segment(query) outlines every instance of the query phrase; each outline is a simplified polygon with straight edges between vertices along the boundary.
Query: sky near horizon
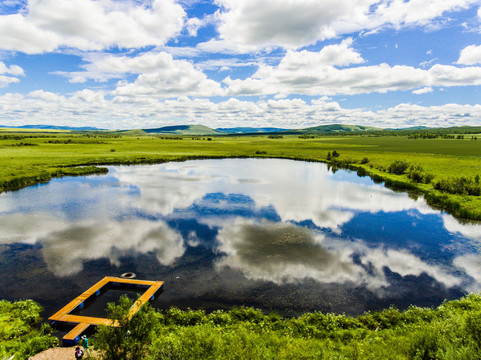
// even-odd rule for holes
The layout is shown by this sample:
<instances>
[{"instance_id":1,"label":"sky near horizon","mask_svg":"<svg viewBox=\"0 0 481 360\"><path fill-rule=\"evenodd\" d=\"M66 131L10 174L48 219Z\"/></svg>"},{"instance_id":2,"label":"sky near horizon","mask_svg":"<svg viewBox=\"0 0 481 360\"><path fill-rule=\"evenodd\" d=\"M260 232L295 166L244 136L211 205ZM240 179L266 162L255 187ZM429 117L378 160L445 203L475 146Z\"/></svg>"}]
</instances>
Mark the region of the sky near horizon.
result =
<instances>
[{"instance_id":1,"label":"sky near horizon","mask_svg":"<svg viewBox=\"0 0 481 360\"><path fill-rule=\"evenodd\" d=\"M90 126L109 129L151 128L169 125L200 124L214 128L243 126L297 128L337 123L396 128L416 126L440 127L470 125L481 126L481 0L136 0L0 0L0 125L17 126L28 124L43 124L69 126Z\"/></svg>"}]
</instances>

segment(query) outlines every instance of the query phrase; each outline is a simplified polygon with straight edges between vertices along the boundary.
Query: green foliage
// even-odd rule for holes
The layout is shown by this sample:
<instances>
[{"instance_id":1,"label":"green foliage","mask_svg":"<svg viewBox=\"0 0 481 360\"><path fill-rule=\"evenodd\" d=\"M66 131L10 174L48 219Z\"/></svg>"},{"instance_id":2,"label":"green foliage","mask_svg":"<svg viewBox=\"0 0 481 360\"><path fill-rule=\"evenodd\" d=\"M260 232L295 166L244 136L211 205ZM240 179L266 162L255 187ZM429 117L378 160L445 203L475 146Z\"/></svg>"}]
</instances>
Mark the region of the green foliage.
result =
<instances>
[{"instance_id":1,"label":"green foliage","mask_svg":"<svg viewBox=\"0 0 481 360\"><path fill-rule=\"evenodd\" d=\"M416 183L421 183L428 184L433 180L434 176L434 175L425 172L422 166L418 164L417 166L412 165L409 169L408 176L409 179Z\"/></svg>"},{"instance_id":2,"label":"green foliage","mask_svg":"<svg viewBox=\"0 0 481 360\"><path fill-rule=\"evenodd\" d=\"M208 314L201 310L182 310L174 308L164 311L157 311L147 306L129 321L127 315L133 301L123 296L118 305L108 304L109 317L120 322L120 327L100 327L93 341L95 347L99 349L103 359L183 359L395 359L419 359L472 360L480 358L481 348L481 294L471 294L463 298L444 303L436 309L412 306L402 312L393 307L380 311L369 312L357 317L320 312L308 313L296 318L283 318L275 314L265 314L253 308L240 307L225 311L218 310ZM0 300L0 360L15 353L15 359L25 359L46 348L57 344L57 339L49 335L52 331L48 325L42 325L39 330L32 330L39 318L40 307L32 301L12 303Z\"/></svg>"},{"instance_id":3,"label":"green foliage","mask_svg":"<svg viewBox=\"0 0 481 360\"><path fill-rule=\"evenodd\" d=\"M418 331L415 335L411 343L409 351L409 358L417 360L434 360L439 358L438 352L440 347L439 341L440 339L440 334L436 331L431 329L427 329L423 331Z\"/></svg>"},{"instance_id":4,"label":"green foliage","mask_svg":"<svg viewBox=\"0 0 481 360\"><path fill-rule=\"evenodd\" d=\"M119 323L119 327L101 326L98 327L95 337L95 346L101 350L102 359L107 360L139 360L145 358L148 345L151 343L154 327L157 322L157 318L149 304L145 304L133 317L129 319L129 311L134 302L126 296L121 296L118 306L109 302L107 311L110 319Z\"/></svg>"},{"instance_id":5,"label":"green foliage","mask_svg":"<svg viewBox=\"0 0 481 360\"><path fill-rule=\"evenodd\" d=\"M464 175L459 177L450 177L446 179L442 179L438 181L434 185L434 189L441 190L448 193L453 194L464 194L474 196L481 196L481 187L479 184L479 178L476 182L476 179L468 178Z\"/></svg>"},{"instance_id":6,"label":"green foliage","mask_svg":"<svg viewBox=\"0 0 481 360\"><path fill-rule=\"evenodd\" d=\"M481 296L473 294L459 300L444 303L438 309L422 308L413 306L402 312L392 307L386 310L366 313L356 318L343 315L317 313L308 313L296 318L283 319L276 315L264 315L260 311L250 308L238 308L227 311L217 311L207 315L203 312L187 310L183 316L180 309L164 311L149 351L148 359L365 359L479 359L481 339Z\"/></svg>"},{"instance_id":7,"label":"green foliage","mask_svg":"<svg viewBox=\"0 0 481 360\"><path fill-rule=\"evenodd\" d=\"M389 173L394 173L392 174L400 175L404 173L408 168L409 167L409 163L403 160L397 160L395 161L389 165L388 170Z\"/></svg>"},{"instance_id":8,"label":"green foliage","mask_svg":"<svg viewBox=\"0 0 481 360\"><path fill-rule=\"evenodd\" d=\"M58 345L58 338L51 336L52 330L49 325L43 324L38 330L37 327L42 309L38 304L31 300L18 301L13 303L4 300L0 302L0 359L9 358L14 355L14 359L26 359L48 348Z\"/></svg>"},{"instance_id":9,"label":"green foliage","mask_svg":"<svg viewBox=\"0 0 481 360\"><path fill-rule=\"evenodd\" d=\"M16 147L34 146L38 146L38 144L34 143L24 142L20 142L18 143L14 143L9 146Z\"/></svg>"},{"instance_id":10,"label":"green foliage","mask_svg":"<svg viewBox=\"0 0 481 360\"><path fill-rule=\"evenodd\" d=\"M357 175L361 177L367 176L368 174L368 173L365 168L361 167L360 166L357 170Z\"/></svg>"}]
</instances>

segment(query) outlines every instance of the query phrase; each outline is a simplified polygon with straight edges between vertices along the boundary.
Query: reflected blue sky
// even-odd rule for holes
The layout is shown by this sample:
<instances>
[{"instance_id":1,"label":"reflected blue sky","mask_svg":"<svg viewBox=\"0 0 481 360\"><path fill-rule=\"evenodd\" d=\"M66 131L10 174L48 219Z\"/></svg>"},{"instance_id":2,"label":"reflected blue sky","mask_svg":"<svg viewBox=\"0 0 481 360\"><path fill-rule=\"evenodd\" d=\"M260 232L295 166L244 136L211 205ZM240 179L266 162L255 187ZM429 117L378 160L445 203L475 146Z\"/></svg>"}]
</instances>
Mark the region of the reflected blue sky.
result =
<instances>
[{"instance_id":1,"label":"reflected blue sky","mask_svg":"<svg viewBox=\"0 0 481 360\"><path fill-rule=\"evenodd\" d=\"M408 302L423 305L435 304L481 288L479 245L481 238L481 225L476 223L462 224L450 216L430 208L423 199L392 191L348 171L330 172L324 164L272 159L231 159L195 161L144 166L110 167L108 175L57 179L48 183L0 195L0 265L9 275L0 280L0 298L30 297L50 304L63 301L63 293L43 295L49 291L15 288L11 281L19 278L45 283L49 280L72 282L81 288L106 275L117 275L126 271L135 271L140 278L167 280L166 291L157 301L161 307L172 305L211 308L248 304L289 312L324 310L356 313L388 304L407 306ZM54 284L44 285L50 289Z\"/></svg>"}]
</instances>

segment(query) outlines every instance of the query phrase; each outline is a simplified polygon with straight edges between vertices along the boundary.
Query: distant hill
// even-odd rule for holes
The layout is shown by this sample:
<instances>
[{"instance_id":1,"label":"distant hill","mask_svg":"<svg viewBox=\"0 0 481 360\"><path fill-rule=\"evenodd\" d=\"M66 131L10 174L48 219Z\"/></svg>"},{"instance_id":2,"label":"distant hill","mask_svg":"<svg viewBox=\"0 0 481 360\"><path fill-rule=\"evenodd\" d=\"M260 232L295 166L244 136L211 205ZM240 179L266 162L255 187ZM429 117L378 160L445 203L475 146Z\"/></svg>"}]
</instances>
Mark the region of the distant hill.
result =
<instances>
[{"instance_id":1,"label":"distant hill","mask_svg":"<svg viewBox=\"0 0 481 360\"><path fill-rule=\"evenodd\" d=\"M422 130L431 129L431 128L424 126L412 126L414 127L400 128L387 128L383 130Z\"/></svg>"},{"instance_id":2,"label":"distant hill","mask_svg":"<svg viewBox=\"0 0 481 360\"><path fill-rule=\"evenodd\" d=\"M282 133L289 134L337 134L358 132L375 131L384 130L381 128L358 125L352 125L335 124L331 125L324 125L295 130L287 130Z\"/></svg>"},{"instance_id":3,"label":"distant hill","mask_svg":"<svg viewBox=\"0 0 481 360\"><path fill-rule=\"evenodd\" d=\"M217 128L214 130L227 134L244 134L265 133L269 133L276 132L287 131L288 129L281 128L267 127L262 128L248 127L236 127L232 128Z\"/></svg>"},{"instance_id":4,"label":"distant hill","mask_svg":"<svg viewBox=\"0 0 481 360\"><path fill-rule=\"evenodd\" d=\"M31 129L52 130L58 130L79 131L91 131L106 130L94 127L72 127L66 126L44 125L33 125L11 126L6 126L0 125L0 128L24 129Z\"/></svg>"},{"instance_id":5,"label":"distant hill","mask_svg":"<svg viewBox=\"0 0 481 360\"><path fill-rule=\"evenodd\" d=\"M401 135L409 135L413 132L419 133L452 134L481 134L481 127L471 126L465 126L442 128L432 128L424 126L416 126L404 128L384 128L356 125L331 124L305 128L301 129L290 129L270 127L244 127L222 128L213 129L209 127L201 125L178 125L147 129L110 130L93 127L78 127L47 125L32 125L12 126L0 125L0 129L6 129L3 131L33 131L37 130L52 131L101 131L119 133L124 135L139 136L150 134L192 135L203 136L225 135L262 134L277 133L283 135L336 135L365 133L378 134L376 135L395 133Z\"/></svg>"},{"instance_id":6,"label":"distant hill","mask_svg":"<svg viewBox=\"0 0 481 360\"><path fill-rule=\"evenodd\" d=\"M166 134L187 135L220 135L224 133L213 129L206 126L200 125L178 125L176 126L166 126L157 128L149 129L142 129L145 133L152 134Z\"/></svg>"}]
</instances>

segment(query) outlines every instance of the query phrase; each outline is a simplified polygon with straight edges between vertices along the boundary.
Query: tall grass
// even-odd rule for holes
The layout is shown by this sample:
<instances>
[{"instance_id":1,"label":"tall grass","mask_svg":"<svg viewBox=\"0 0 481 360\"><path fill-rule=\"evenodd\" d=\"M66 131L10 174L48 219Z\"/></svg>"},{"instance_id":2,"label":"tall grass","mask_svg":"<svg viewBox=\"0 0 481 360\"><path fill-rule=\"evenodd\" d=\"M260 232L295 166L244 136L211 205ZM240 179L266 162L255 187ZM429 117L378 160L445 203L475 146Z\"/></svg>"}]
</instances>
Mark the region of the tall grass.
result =
<instances>
[{"instance_id":1,"label":"tall grass","mask_svg":"<svg viewBox=\"0 0 481 360\"><path fill-rule=\"evenodd\" d=\"M235 308L229 311L217 311L207 314L200 310L181 310L173 308L166 311L157 311L147 319L152 323L153 332L146 359L328 359L479 359L481 355L481 295L471 294L459 300L444 303L437 309L414 307L402 312L392 307L383 311L367 313L357 318L343 315L316 313L307 313L297 318L282 318L274 314L267 315L258 310L250 308Z\"/></svg>"},{"instance_id":2,"label":"tall grass","mask_svg":"<svg viewBox=\"0 0 481 360\"><path fill-rule=\"evenodd\" d=\"M31 300L25 300L16 302L0 301L0 359L7 359L13 356L15 360L27 359L31 356L45 349L58 345L58 338L51 336L52 330L48 324L39 325L42 308L38 304Z\"/></svg>"}]
</instances>

